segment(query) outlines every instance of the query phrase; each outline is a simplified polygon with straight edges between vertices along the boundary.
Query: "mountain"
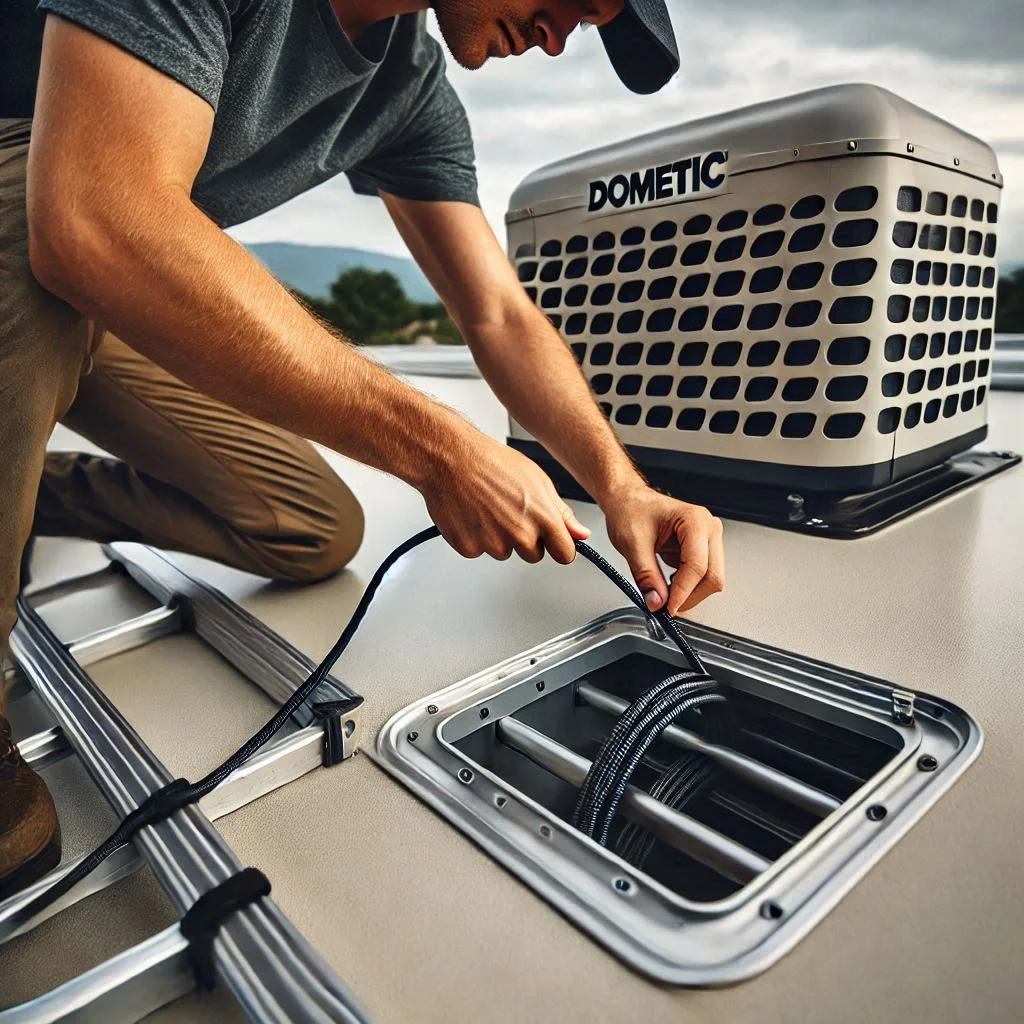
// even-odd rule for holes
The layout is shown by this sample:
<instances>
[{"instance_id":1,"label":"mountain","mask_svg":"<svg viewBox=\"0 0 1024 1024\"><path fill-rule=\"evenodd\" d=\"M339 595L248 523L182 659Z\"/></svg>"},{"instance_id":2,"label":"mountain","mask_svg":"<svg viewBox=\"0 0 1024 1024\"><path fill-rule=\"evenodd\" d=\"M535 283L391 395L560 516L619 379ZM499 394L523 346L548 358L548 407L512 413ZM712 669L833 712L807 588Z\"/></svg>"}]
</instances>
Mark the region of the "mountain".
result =
<instances>
[{"instance_id":1,"label":"mountain","mask_svg":"<svg viewBox=\"0 0 1024 1024\"><path fill-rule=\"evenodd\" d=\"M374 270L388 270L398 278L409 298L416 302L437 302L437 296L415 262L408 257L397 257L355 248L305 245L281 242L247 244L247 249L260 259L277 278L287 285L314 297L327 297L329 286L343 270L353 267L363 267Z\"/></svg>"}]
</instances>

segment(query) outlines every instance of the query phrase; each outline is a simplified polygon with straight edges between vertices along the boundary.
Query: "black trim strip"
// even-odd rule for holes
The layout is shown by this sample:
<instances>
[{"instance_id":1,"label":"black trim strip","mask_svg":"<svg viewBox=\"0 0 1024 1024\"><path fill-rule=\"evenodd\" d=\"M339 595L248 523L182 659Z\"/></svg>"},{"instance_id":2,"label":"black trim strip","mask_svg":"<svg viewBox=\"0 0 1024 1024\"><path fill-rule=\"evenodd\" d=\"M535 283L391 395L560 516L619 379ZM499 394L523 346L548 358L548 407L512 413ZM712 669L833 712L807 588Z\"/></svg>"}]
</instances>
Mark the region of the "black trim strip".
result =
<instances>
[{"instance_id":1,"label":"black trim strip","mask_svg":"<svg viewBox=\"0 0 1024 1024\"><path fill-rule=\"evenodd\" d=\"M795 492L800 486L788 477L789 466L775 467L787 480L786 487L748 479L743 474L752 465L738 460L716 460L734 465L733 479L688 470L685 460L673 458L674 453L658 453L663 459L643 459L652 449L628 448L653 487L684 500L706 505L716 516L838 539L849 539L869 535L924 508L1021 462L1021 456L1011 452L983 452L972 450L955 454L934 465L935 453L945 446L897 459L901 477L868 490L863 487ZM574 478L538 442L509 438L508 444L538 463L552 478L561 494L570 499L593 500ZM976 431L949 444L958 445L980 433ZM766 464L753 464L760 474ZM675 466L664 465L674 460Z\"/></svg>"}]
</instances>

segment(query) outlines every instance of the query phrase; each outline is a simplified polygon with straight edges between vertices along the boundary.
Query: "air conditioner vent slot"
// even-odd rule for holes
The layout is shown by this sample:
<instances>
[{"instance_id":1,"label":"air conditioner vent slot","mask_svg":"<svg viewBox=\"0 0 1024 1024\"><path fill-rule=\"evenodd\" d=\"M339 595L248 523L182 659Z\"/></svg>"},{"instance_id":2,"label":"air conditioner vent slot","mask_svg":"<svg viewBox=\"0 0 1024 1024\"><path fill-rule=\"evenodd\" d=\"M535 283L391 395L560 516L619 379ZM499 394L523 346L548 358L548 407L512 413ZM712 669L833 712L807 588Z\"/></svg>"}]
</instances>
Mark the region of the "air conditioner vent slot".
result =
<instances>
[{"instance_id":1,"label":"air conditioner vent slot","mask_svg":"<svg viewBox=\"0 0 1024 1024\"><path fill-rule=\"evenodd\" d=\"M640 613L623 610L428 697L395 716L378 737L377 754L383 765L592 935L635 967L668 982L705 985L731 982L762 970L795 943L961 773L980 750L980 729L963 710L935 698L912 694L917 711L908 718L894 711L909 692L877 680L691 625L687 628L694 646L728 696L728 719L711 719L712 706L691 709L661 733L633 773L604 845L572 827L579 788L622 712L643 692L686 667L677 648L654 636ZM939 769L925 772L917 764L924 755L937 760ZM778 916L760 913L766 901L783 910Z\"/></svg>"}]
</instances>

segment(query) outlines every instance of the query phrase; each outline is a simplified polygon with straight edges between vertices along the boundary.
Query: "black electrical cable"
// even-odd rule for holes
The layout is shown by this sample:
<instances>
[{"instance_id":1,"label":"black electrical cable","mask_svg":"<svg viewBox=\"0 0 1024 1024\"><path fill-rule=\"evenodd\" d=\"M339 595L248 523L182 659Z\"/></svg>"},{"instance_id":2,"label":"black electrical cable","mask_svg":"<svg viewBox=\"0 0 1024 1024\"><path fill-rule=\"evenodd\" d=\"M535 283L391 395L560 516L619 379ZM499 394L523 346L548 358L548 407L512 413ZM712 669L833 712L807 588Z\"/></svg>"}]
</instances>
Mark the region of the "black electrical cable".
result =
<instances>
[{"instance_id":1,"label":"black electrical cable","mask_svg":"<svg viewBox=\"0 0 1024 1024\"><path fill-rule=\"evenodd\" d=\"M684 711L707 702L701 698L709 693L704 685L683 685L674 687L657 698L648 710L620 743L606 743L599 758L607 767L602 782L596 787L585 821L586 831L604 844L614 811L641 758L657 737L664 726L658 726L662 719L667 724Z\"/></svg>"},{"instance_id":2,"label":"black electrical cable","mask_svg":"<svg viewBox=\"0 0 1024 1024\"><path fill-rule=\"evenodd\" d=\"M575 828L606 844L613 817L639 759L624 771L630 755L645 739L644 729L650 729L642 748L647 750L660 733L678 714L712 702L703 700L680 708L660 724L642 717L661 695L676 690L681 694L702 690L715 691L720 689L665 608L651 614L637 589L597 552L578 544L579 550L622 589L638 607L658 622L687 658L694 672L678 674L662 681L640 696L623 714L595 758L579 792L572 819ZM729 732L729 723L723 715L714 714L709 723L716 738ZM725 701L720 692L714 703Z\"/></svg>"},{"instance_id":3,"label":"black electrical cable","mask_svg":"<svg viewBox=\"0 0 1024 1024\"><path fill-rule=\"evenodd\" d=\"M268 722L220 765L198 782L190 784L186 779L177 779L152 794L124 818L112 834L90 854L28 904L23 911L26 919L36 915L66 893L114 852L129 841L143 827L163 820L178 809L196 802L212 790L272 737L323 681L352 639L387 572L406 553L421 544L441 535L437 527L430 527L409 538L390 553L377 569L346 627L327 655Z\"/></svg>"},{"instance_id":4,"label":"black electrical cable","mask_svg":"<svg viewBox=\"0 0 1024 1024\"><path fill-rule=\"evenodd\" d=\"M696 673L708 675L706 668L673 619L664 607L656 612L651 612L637 588L620 573L598 552L582 541L576 541L577 551L590 561L618 586L643 613L657 621L667 635L680 649Z\"/></svg>"},{"instance_id":5,"label":"black electrical cable","mask_svg":"<svg viewBox=\"0 0 1024 1024\"><path fill-rule=\"evenodd\" d=\"M650 705L660 694L677 685L684 685L692 689L702 687L710 676L696 676L690 672L682 672L665 678L640 695L620 716L593 763L579 791L573 821L575 827L590 834L593 828L599 799L598 794L610 784L616 769L616 753L621 751L632 729Z\"/></svg>"},{"instance_id":6,"label":"black electrical cable","mask_svg":"<svg viewBox=\"0 0 1024 1024\"><path fill-rule=\"evenodd\" d=\"M683 674L669 677L640 696L623 714L593 761L580 793L573 817L573 825L602 845L606 845L613 820L632 777L642 758L667 725L685 712L709 704L725 702L725 698L711 677L689 679Z\"/></svg>"},{"instance_id":7,"label":"black electrical cable","mask_svg":"<svg viewBox=\"0 0 1024 1024\"><path fill-rule=\"evenodd\" d=\"M125 817L111 835L73 868L22 908L23 919L34 917L69 891L109 856L132 839L141 828L160 822L181 808L197 802L243 764L279 730L325 679L356 633L385 575L400 558L416 547L441 535L437 526L432 526L410 537L391 552L376 570L346 627L325 657L267 723L220 765L195 784L179 778L153 793ZM698 673L707 675L700 660L666 612L650 613L638 590L604 558L582 541L576 540L576 550L602 571L647 615L656 619Z\"/></svg>"},{"instance_id":8,"label":"black electrical cable","mask_svg":"<svg viewBox=\"0 0 1024 1024\"><path fill-rule=\"evenodd\" d=\"M600 824L596 838L601 845L606 845L613 820L631 779L642 757L664 729L668 725L682 713L693 708L712 703L724 703L726 699L722 693L707 693L694 696L667 694L645 718L646 731L641 733L622 771L617 778L600 812Z\"/></svg>"}]
</instances>

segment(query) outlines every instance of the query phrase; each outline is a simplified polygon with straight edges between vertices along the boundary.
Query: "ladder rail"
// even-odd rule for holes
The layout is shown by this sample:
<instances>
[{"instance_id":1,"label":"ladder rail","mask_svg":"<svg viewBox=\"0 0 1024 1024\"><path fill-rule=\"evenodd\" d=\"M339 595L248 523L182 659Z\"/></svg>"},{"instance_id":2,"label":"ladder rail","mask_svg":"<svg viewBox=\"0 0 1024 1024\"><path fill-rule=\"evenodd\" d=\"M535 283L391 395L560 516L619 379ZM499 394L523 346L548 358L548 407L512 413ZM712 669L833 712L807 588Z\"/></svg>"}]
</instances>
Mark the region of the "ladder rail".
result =
<instances>
[{"instance_id":1,"label":"ladder rail","mask_svg":"<svg viewBox=\"0 0 1024 1024\"><path fill-rule=\"evenodd\" d=\"M104 552L126 573L164 605L184 603L191 630L277 703L282 705L316 666L313 661L273 631L267 625L205 582L189 575L160 551L139 543L119 542L104 545ZM316 692L319 700L342 701L359 695L333 677L328 677ZM304 705L293 716L300 726L310 725L314 719L310 706ZM348 756L359 743L357 729L345 739L344 755ZM358 711L349 716L358 725Z\"/></svg>"}]
</instances>

